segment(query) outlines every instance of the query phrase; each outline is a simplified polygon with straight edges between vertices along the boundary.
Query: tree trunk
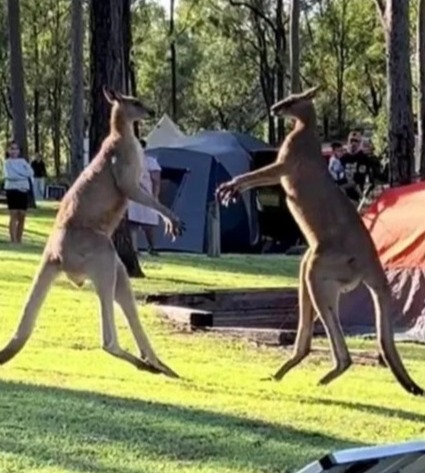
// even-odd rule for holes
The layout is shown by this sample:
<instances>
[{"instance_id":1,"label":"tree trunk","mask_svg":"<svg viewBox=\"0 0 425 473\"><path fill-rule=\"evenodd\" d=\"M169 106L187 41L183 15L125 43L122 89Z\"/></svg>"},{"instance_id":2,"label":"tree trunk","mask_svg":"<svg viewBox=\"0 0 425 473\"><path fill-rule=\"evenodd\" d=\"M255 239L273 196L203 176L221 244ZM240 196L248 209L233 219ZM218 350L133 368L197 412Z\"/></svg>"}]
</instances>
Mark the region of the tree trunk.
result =
<instances>
[{"instance_id":1,"label":"tree trunk","mask_svg":"<svg viewBox=\"0 0 425 473\"><path fill-rule=\"evenodd\" d=\"M71 131L71 171L72 179L75 180L84 168L84 79L83 56L84 33L82 0L73 0L71 6L71 38L72 74Z\"/></svg>"},{"instance_id":2,"label":"tree trunk","mask_svg":"<svg viewBox=\"0 0 425 473\"><path fill-rule=\"evenodd\" d=\"M91 82L90 152L92 158L99 149L102 142L109 132L109 122L110 106L103 96L102 89L104 85L122 91L126 91L126 81L128 66L125 62L125 39L130 37L128 31L130 27L129 0L123 0L119 2L115 0L90 0L90 18L91 40L90 50ZM126 219L123 220L116 231L113 238L117 253L125 265L130 277L142 277L143 273L140 267L136 252L134 251L130 234Z\"/></svg>"},{"instance_id":3,"label":"tree trunk","mask_svg":"<svg viewBox=\"0 0 425 473\"><path fill-rule=\"evenodd\" d=\"M170 0L170 20L169 27L170 49L170 57L171 79L171 97L172 109L171 114L174 122L177 123L177 62L176 53L175 30L175 23L174 19L175 15L175 0Z\"/></svg>"},{"instance_id":4,"label":"tree trunk","mask_svg":"<svg viewBox=\"0 0 425 473\"><path fill-rule=\"evenodd\" d=\"M409 34L409 0L376 0L381 13L385 30L387 54L387 75L388 79L387 98L387 104L389 121L388 140L390 185L394 186L407 184L412 182L414 171L414 127L412 105L412 82L410 65Z\"/></svg>"},{"instance_id":5,"label":"tree trunk","mask_svg":"<svg viewBox=\"0 0 425 473\"><path fill-rule=\"evenodd\" d=\"M133 49L133 41L131 25L131 6L130 2L124 2L123 9L123 23L129 26L124 28L123 35L124 59L124 64L126 65L124 73L125 75L125 92L133 96L137 96L137 85ZM138 122L134 122L134 131L137 138L140 138L139 124Z\"/></svg>"},{"instance_id":6,"label":"tree trunk","mask_svg":"<svg viewBox=\"0 0 425 473\"><path fill-rule=\"evenodd\" d=\"M8 14L8 29L10 49L10 64L13 126L14 138L18 143L21 149L23 156L28 157L27 129L26 120L26 106L25 99L24 76L21 39L20 14L20 4L19 0L7 0Z\"/></svg>"},{"instance_id":7,"label":"tree trunk","mask_svg":"<svg viewBox=\"0 0 425 473\"><path fill-rule=\"evenodd\" d=\"M122 25L118 25L122 15L122 3L111 0L90 0L90 26L91 34L90 57L91 87L91 112L89 133L90 137L90 158L94 156L99 149L102 142L109 132L109 122L110 106L103 96L102 89L104 85L120 90L124 90L124 77L122 31Z\"/></svg>"},{"instance_id":8,"label":"tree trunk","mask_svg":"<svg viewBox=\"0 0 425 473\"><path fill-rule=\"evenodd\" d=\"M268 127L268 141L270 144L277 145L276 133L275 120L274 116L272 116L269 110L267 113Z\"/></svg>"},{"instance_id":9,"label":"tree trunk","mask_svg":"<svg viewBox=\"0 0 425 473\"><path fill-rule=\"evenodd\" d=\"M286 48L284 20L283 0L277 0L276 7L276 26L275 43L276 57L275 61L276 65L276 102L277 102L283 99L285 95L285 52ZM284 119L281 117L277 119L277 141L279 144L283 141L285 133L285 128Z\"/></svg>"},{"instance_id":10,"label":"tree trunk","mask_svg":"<svg viewBox=\"0 0 425 473\"><path fill-rule=\"evenodd\" d=\"M300 54L299 47L299 28L300 6L300 0L291 0L290 21L290 46L289 50L290 64L291 88L291 93L296 93L300 92L301 88L300 79L300 65L299 58Z\"/></svg>"},{"instance_id":11,"label":"tree trunk","mask_svg":"<svg viewBox=\"0 0 425 473\"><path fill-rule=\"evenodd\" d=\"M40 98L39 83L40 79L39 46L38 19L34 9L32 20L33 30L33 41L35 69L35 84L33 92L33 129L34 149L34 153L40 153Z\"/></svg>"},{"instance_id":12,"label":"tree trunk","mask_svg":"<svg viewBox=\"0 0 425 473\"><path fill-rule=\"evenodd\" d=\"M33 131L34 137L34 153L40 153L40 131L39 127L40 107L40 94L37 86L34 89L34 105L33 115L34 127Z\"/></svg>"},{"instance_id":13,"label":"tree trunk","mask_svg":"<svg viewBox=\"0 0 425 473\"><path fill-rule=\"evenodd\" d=\"M337 122L337 128L339 136L342 137L345 132L345 111L344 102L345 80L347 69L347 16L348 0L341 0L340 3L341 13L337 23L334 24L334 29L332 37L332 42L334 47L335 57L337 58L336 75L336 100Z\"/></svg>"},{"instance_id":14,"label":"tree trunk","mask_svg":"<svg viewBox=\"0 0 425 473\"><path fill-rule=\"evenodd\" d=\"M52 100L52 133L53 151L54 161L55 175L57 179L60 178L61 172L61 152L60 148L61 142L61 123L62 113L61 106L60 89L60 85L58 82L58 78L56 78L54 88Z\"/></svg>"},{"instance_id":15,"label":"tree trunk","mask_svg":"<svg viewBox=\"0 0 425 473\"><path fill-rule=\"evenodd\" d=\"M425 0L419 0L418 24L417 27L417 51L418 55L417 60L419 72L418 103L418 154L420 162L420 167L419 172L421 180L425 179Z\"/></svg>"}]
</instances>

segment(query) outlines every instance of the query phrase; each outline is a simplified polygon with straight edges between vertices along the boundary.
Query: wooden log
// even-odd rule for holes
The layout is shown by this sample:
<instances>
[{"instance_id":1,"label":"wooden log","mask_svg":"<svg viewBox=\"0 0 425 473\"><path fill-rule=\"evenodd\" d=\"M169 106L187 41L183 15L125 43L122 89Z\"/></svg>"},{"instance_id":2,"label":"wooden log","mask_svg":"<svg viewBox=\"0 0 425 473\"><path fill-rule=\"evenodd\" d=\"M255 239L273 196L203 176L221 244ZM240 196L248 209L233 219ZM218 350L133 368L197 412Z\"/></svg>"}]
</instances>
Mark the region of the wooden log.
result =
<instances>
[{"instance_id":1,"label":"wooden log","mask_svg":"<svg viewBox=\"0 0 425 473\"><path fill-rule=\"evenodd\" d=\"M275 308L270 308L266 309L262 308L258 308L247 310L243 310L213 311L213 327L220 327L268 328L281 329L296 329L298 322L298 312L292 308L283 308L279 310Z\"/></svg>"},{"instance_id":2,"label":"wooden log","mask_svg":"<svg viewBox=\"0 0 425 473\"><path fill-rule=\"evenodd\" d=\"M293 344L296 336L296 332L289 330L267 329L250 328L230 327L213 327L208 329L209 332L215 333L226 336L237 338L241 338L256 342L256 343L271 346L285 346Z\"/></svg>"},{"instance_id":3,"label":"wooden log","mask_svg":"<svg viewBox=\"0 0 425 473\"><path fill-rule=\"evenodd\" d=\"M297 288L250 288L248 289L209 291L198 293L188 293L184 294L168 293L148 295L144 300L148 303L155 303L171 305L196 307L206 310L242 310L252 308L280 308L288 306L298 306L298 292Z\"/></svg>"},{"instance_id":4,"label":"wooden log","mask_svg":"<svg viewBox=\"0 0 425 473\"><path fill-rule=\"evenodd\" d=\"M191 308L166 305L161 305L157 307L157 311L163 316L172 321L178 324L185 325L192 328L200 328L211 327L213 323L213 316L211 312L193 309Z\"/></svg>"}]
</instances>

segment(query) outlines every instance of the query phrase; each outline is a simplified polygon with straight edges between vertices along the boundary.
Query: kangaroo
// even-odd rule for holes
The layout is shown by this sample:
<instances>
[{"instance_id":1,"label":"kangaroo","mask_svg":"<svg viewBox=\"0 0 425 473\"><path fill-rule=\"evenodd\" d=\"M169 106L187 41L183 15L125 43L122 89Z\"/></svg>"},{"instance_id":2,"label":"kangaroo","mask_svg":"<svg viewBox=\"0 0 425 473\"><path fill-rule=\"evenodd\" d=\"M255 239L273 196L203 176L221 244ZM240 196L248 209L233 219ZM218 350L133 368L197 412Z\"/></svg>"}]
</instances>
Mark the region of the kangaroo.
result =
<instances>
[{"instance_id":1,"label":"kangaroo","mask_svg":"<svg viewBox=\"0 0 425 473\"><path fill-rule=\"evenodd\" d=\"M406 371L395 345L391 317L392 299L391 292L374 244L355 207L332 180L321 152L321 144L317 133L316 116L313 100L319 87L314 87L300 94L293 94L272 106L271 111L276 116L291 116L295 122L294 127L281 145L276 162L261 169L238 176L218 187L217 194L220 201L226 206L237 199L240 193L256 187L280 184L285 192L288 207L306 239L308 248L301 262L299 276L299 322L293 354L271 378L280 380L310 354L313 334L313 324L317 313L324 325L330 344L334 367L319 381L319 385L327 385L346 371L352 363L339 320L338 311L339 294L352 290L360 284L365 284L372 296L376 315L377 336L380 353L395 377L405 390L414 395L424 395L423 389L414 382Z\"/></svg>"},{"instance_id":2,"label":"kangaroo","mask_svg":"<svg viewBox=\"0 0 425 473\"><path fill-rule=\"evenodd\" d=\"M39 268L24 306L22 316L14 336L0 352L0 365L9 361L21 351L33 332L38 313L52 283L63 272L74 285L81 287L87 279L91 280L100 302L101 329L103 348L106 352L133 365L141 370L177 377L175 372L158 359L139 321L135 299L126 270L115 250L111 237L125 213L128 199L157 210L164 220L166 233L174 239L184 231L184 225L171 211L142 189L139 183L142 167L143 150L134 134L133 125L135 121L153 116L153 111L137 99L104 87L103 92L105 97L112 106L110 117L110 133L103 141L98 153L70 188L60 203L52 231L45 246ZM119 347L114 318L114 300L120 306L140 352L141 356L137 357Z\"/></svg>"}]
</instances>

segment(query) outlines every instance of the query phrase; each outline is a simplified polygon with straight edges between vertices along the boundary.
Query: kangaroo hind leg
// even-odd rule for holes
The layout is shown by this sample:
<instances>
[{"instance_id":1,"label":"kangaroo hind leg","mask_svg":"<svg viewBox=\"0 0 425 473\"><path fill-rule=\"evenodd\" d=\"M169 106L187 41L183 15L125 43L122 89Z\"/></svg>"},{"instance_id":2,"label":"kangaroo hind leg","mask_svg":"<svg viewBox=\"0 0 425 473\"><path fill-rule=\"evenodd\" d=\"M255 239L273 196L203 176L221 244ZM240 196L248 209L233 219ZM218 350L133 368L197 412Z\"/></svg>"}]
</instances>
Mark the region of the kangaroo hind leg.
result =
<instances>
[{"instance_id":1,"label":"kangaroo hind leg","mask_svg":"<svg viewBox=\"0 0 425 473\"><path fill-rule=\"evenodd\" d=\"M126 269L121 261L118 258L117 265L117 275L115 293L115 299L121 308L125 318L132 333L140 352L141 357L145 360L147 364L146 368L150 367L155 371L178 379L178 375L170 368L158 359L140 322L138 315L137 306Z\"/></svg>"},{"instance_id":2,"label":"kangaroo hind leg","mask_svg":"<svg viewBox=\"0 0 425 473\"><path fill-rule=\"evenodd\" d=\"M44 256L41 264L33 280L33 283L23 309L23 313L18 326L13 336L6 346L0 352L0 365L8 362L22 350L29 339L34 329L38 313L51 285L61 271L60 266L55 262L51 262Z\"/></svg>"},{"instance_id":3,"label":"kangaroo hind leg","mask_svg":"<svg viewBox=\"0 0 425 473\"><path fill-rule=\"evenodd\" d=\"M299 277L299 317L297 333L292 356L282 365L272 377L274 380L278 381L282 379L286 374L300 363L307 357L311 350L311 346L313 334L313 328L315 313L306 282L306 268L310 254L309 250L304 256L301 262Z\"/></svg>"},{"instance_id":4,"label":"kangaroo hind leg","mask_svg":"<svg viewBox=\"0 0 425 473\"><path fill-rule=\"evenodd\" d=\"M344 275L343 267L338 260L331 255L319 255L312 259L308 268L306 277L310 295L313 305L323 324L329 340L334 365L333 369L324 376L318 383L324 385L328 384L344 373L352 365L352 360L345 340L344 335L339 319L338 308L339 298L339 294L341 287L340 275ZM334 258L338 261L334 263Z\"/></svg>"},{"instance_id":5,"label":"kangaroo hind leg","mask_svg":"<svg viewBox=\"0 0 425 473\"><path fill-rule=\"evenodd\" d=\"M99 298L100 306L101 328L103 349L108 353L115 357L128 362L139 369L157 373L159 371L141 359L137 357L120 347L115 323L114 310L114 299L117 277L118 258L112 243L107 238L100 240L97 234L94 243L96 243L95 248L86 262L86 273L93 283L94 287Z\"/></svg>"}]
</instances>

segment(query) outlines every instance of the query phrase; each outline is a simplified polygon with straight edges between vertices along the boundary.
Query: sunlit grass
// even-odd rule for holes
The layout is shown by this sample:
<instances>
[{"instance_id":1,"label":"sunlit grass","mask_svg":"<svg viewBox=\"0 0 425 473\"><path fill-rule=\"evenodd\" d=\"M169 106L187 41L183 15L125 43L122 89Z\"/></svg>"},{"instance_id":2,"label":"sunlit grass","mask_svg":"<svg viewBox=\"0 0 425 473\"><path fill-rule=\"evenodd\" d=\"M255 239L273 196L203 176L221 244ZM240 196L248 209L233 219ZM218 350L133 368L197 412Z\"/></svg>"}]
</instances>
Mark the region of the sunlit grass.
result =
<instances>
[{"instance_id":1,"label":"sunlit grass","mask_svg":"<svg viewBox=\"0 0 425 473\"><path fill-rule=\"evenodd\" d=\"M406 440L424 437L425 401L406 395L385 368L356 366L328 388L318 388L315 383L330 367L329 355L315 354L281 383L261 382L260 378L272 372L288 354L285 350L257 347L247 342L235 341L206 334L179 334L158 318L152 308L140 307L141 318L160 356L184 377L177 381L142 373L101 351L97 300L89 288L77 291L63 277L53 288L44 305L34 334L24 351L11 362L0 369L0 473L27 471L37 473L90 472L119 473L194 472L217 473L292 472L326 451L351 446ZM219 287L250 287L296 285L297 260L276 256L224 257L217 260L196 256L163 255L158 259L148 259L144 266L148 279L132 281L138 292L201 290ZM5 344L15 328L24 298L31 282L46 235L52 223L52 210L49 204L28 217L27 244L18 250L5 243L7 220L4 210L0 214L0 343ZM402 353L408 367L417 381L425 386L424 351L421 347L403 346ZM120 341L124 347L134 350L133 342L117 309ZM349 345L371 349L373 344L351 340Z\"/></svg>"}]
</instances>

